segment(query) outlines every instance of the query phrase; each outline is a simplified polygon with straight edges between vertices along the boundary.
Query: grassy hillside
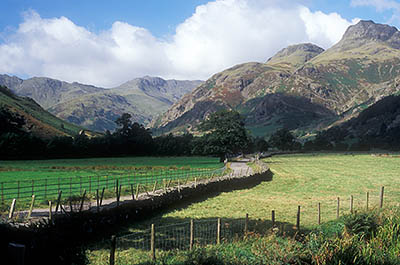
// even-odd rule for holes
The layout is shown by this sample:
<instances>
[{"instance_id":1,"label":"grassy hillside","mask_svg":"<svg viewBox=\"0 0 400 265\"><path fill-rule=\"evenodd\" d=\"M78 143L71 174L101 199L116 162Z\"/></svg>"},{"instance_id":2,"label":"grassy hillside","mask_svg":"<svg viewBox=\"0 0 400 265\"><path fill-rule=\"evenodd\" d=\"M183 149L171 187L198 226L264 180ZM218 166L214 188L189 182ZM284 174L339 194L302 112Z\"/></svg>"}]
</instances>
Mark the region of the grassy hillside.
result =
<instances>
[{"instance_id":1,"label":"grassy hillside","mask_svg":"<svg viewBox=\"0 0 400 265\"><path fill-rule=\"evenodd\" d=\"M25 98L17 96L3 87L1 87L0 94L0 107L4 107L8 109L12 112L18 113L24 117L26 121L25 129L32 132L34 135L45 138L49 138L55 136L59 136L68 135L73 136L78 134L83 128L76 125L71 124L62 120L58 118L46 111L41 107L33 100L29 98Z\"/></svg>"}]
</instances>

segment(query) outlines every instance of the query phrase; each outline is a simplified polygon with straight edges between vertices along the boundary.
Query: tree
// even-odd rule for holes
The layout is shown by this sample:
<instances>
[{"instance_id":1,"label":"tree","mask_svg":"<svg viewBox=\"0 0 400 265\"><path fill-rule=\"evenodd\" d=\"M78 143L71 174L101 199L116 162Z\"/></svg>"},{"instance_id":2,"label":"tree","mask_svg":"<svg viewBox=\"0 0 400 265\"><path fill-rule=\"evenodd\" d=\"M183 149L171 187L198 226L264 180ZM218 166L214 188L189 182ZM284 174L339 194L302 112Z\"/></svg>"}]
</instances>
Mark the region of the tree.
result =
<instances>
[{"instance_id":1,"label":"tree","mask_svg":"<svg viewBox=\"0 0 400 265\"><path fill-rule=\"evenodd\" d=\"M237 111L222 110L214 113L209 116L209 118L202 122L199 126L200 131L204 132L203 141L203 153L205 154L218 155L223 162L227 154L235 154L242 151L247 148L250 138L244 126L243 119Z\"/></svg>"},{"instance_id":2,"label":"tree","mask_svg":"<svg viewBox=\"0 0 400 265\"><path fill-rule=\"evenodd\" d=\"M284 128L278 130L272 135L271 136L269 140L269 144L273 147L275 147L280 150L286 151L287 150L293 150L298 148L299 144L295 141L295 137L293 135L288 129Z\"/></svg>"}]
</instances>

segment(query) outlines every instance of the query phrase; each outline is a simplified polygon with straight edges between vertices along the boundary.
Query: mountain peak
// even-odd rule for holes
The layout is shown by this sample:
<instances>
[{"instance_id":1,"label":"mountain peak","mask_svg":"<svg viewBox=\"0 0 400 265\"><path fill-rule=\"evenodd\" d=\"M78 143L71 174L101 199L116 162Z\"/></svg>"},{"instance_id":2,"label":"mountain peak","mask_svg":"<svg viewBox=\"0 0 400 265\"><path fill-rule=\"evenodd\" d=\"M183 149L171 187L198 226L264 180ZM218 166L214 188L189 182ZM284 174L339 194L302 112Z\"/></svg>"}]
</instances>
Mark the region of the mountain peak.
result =
<instances>
[{"instance_id":1,"label":"mountain peak","mask_svg":"<svg viewBox=\"0 0 400 265\"><path fill-rule=\"evenodd\" d=\"M343 50L355 48L370 42L383 42L396 49L400 49L400 33L396 27L383 24L376 23L371 20L361 20L356 24L351 26L347 29L340 42L333 47L338 48Z\"/></svg>"},{"instance_id":2,"label":"mountain peak","mask_svg":"<svg viewBox=\"0 0 400 265\"><path fill-rule=\"evenodd\" d=\"M324 49L318 46L311 43L300 43L302 44L291 45L281 50L272 57L268 59L267 64L290 64L296 66L303 64L324 51Z\"/></svg>"}]
</instances>

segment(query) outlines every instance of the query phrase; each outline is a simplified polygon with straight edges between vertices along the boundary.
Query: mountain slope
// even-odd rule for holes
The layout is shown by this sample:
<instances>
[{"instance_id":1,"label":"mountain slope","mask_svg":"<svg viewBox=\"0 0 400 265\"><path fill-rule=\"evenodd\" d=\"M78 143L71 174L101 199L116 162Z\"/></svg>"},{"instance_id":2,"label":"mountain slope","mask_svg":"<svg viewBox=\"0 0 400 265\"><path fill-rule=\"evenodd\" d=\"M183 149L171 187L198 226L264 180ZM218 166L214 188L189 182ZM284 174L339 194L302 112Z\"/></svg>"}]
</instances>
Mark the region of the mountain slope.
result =
<instances>
[{"instance_id":1,"label":"mountain slope","mask_svg":"<svg viewBox=\"0 0 400 265\"><path fill-rule=\"evenodd\" d=\"M368 106L385 96L393 94L399 89L400 73L400 33L396 28L385 25L377 24L371 21L361 21L357 24L349 27L340 42L325 51L313 44L301 44L288 47L279 52L265 63L249 63L236 66L213 76L190 94L184 97L159 119L153 122L154 126L162 131L171 130L175 131L184 130L183 126L173 128L172 124L179 124L179 119L185 116L187 127L193 128L198 121L205 118L208 112L200 111L205 114L201 117L190 113L198 110L200 105L215 103L224 107L238 110L247 117L246 125L250 128L257 127L258 134L265 134L270 129L274 129L285 126L294 129L311 131L320 126L325 126L337 120L345 120L355 115ZM298 108L284 108L287 98L278 99L281 104L268 101L269 96L277 94L295 97L316 107L311 110L304 107L308 104L294 104ZM287 124L285 117L298 117L293 123ZM273 112L261 110L268 107L277 109ZM261 114L265 117L255 120L251 118ZM258 105L251 102L264 102L264 104ZM303 119L301 112L308 113ZM197 117L188 121L188 116Z\"/></svg>"},{"instance_id":2,"label":"mountain slope","mask_svg":"<svg viewBox=\"0 0 400 265\"><path fill-rule=\"evenodd\" d=\"M50 138L56 136L76 136L83 128L64 121L58 118L46 111L33 100L33 99L16 96L5 87L0 86L0 107L3 107L14 113L17 113L25 118L26 123L24 127L26 131L32 132L33 134L42 138ZM89 136L93 134L89 132Z\"/></svg>"},{"instance_id":3,"label":"mountain slope","mask_svg":"<svg viewBox=\"0 0 400 265\"><path fill-rule=\"evenodd\" d=\"M137 78L118 87L110 89L106 89L93 86L76 83L70 83L48 78L40 77L36 77L25 80L15 77L11 77L7 75L0 75L0 85L4 85L8 87L18 95L32 98L36 101L43 107L58 117L87 128L98 131L113 130L116 126L114 122L122 113L127 112L132 115L134 121L146 124L155 116L165 111L184 94L190 91L201 83L201 81L188 81L166 80L160 78L152 77Z\"/></svg>"}]
</instances>

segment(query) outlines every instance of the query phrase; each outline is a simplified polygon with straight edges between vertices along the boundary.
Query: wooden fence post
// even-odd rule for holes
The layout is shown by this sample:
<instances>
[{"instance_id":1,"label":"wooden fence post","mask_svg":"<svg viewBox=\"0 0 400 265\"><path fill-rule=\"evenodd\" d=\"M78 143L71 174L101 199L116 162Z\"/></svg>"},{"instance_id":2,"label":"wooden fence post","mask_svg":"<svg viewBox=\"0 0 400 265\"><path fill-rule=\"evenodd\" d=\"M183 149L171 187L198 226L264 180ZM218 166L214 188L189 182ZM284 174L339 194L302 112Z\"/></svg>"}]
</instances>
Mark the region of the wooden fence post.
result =
<instances>
[{"instance_id":1,"label":"wooden fence post","mask_svg":"<svg viewBox=\"0 0 400 265\"><path fill-rule=\"evenodd\" d=\"M217 239L216 243L219 244L220 244L221 238L221 218L218 218L217 221Z\"/></svg>"},{"instance_id":2,"label":"wooden fence post","mask_svg":"<svg viewBox=\"0 0 400 265\"><path fill-rule=\"evenodd\" d=\"M195 220L191 219L190 224L190 236L189 249L191 250L193 249L194 241L194 221Z\"/></svg>"},{"instance_id":3,"label":"wooden fence post","mask_svg":"<svg viewBox=\"0 0 400 265\"><path fill-rule=\"evenodd\" d=\"M49 217L48 217L51 222L52 218L52 201L47 202L49 203Z\"/></svg>"},{"instance_id":4,"label":"wooden fence post","mask_svg":"<svg viewBox=\"0 0 400 265\"><path fill-rule=\"evenodd\" d=\"M350 195L350 213L353 214L353 195Z\"/></svg>"},{"instance_id":5,"label":"wooden fence post","mask_svg":"<svg viewBox=\"0 0 400 265\"><path fill-rule=\"evenodd\" d=\"M248 213L246 213L245 221L244 234L246 235L248 232L248 221L249 223Z\"/></svg>"},{"instance_id":6,"label":"wooden fence post","mask_svg":"<svg viewBox=\"0 0 400 265\"><path fill-rule=\"evenodd\" d=\"M31 189L31 195L35 194L34 193L34 180L32 180Z\"/></svg>"},{"instance_id":7,"label":"wooden fence post","mask_svg":"<svg viewBox=\"0 0 400 265\"><path fill-rule=\"evenodd\" d=\"M96 189L96 200L97 212L99 212L99 206L100 208L99 201L99 191L100 190Z\"/></svg>"},{"instance_id":8,"label":"wooden fence post","mask_svg":"<svg viewBox=\"0 0 400 265\"><path fill-rule=\"evenodd\" d=\"M384 192L384 186L381 187L380 196L380 208L384 207L383 206Z\"/></svg>"},{"instance_id":9,"label":"wooden fence post","mask_svg":"<svg viewBox=\"0 0 400 265\"><path fill-rule=\"evenodd\" d=\"M271 214L272 216L271 215L272 219L271 217L272 221L272 226L274 229L275 225L275 210L272 210Z\"/></svg>"},{"instance_id":10,"label":"wooden fence post","mask_svg":"<svg viewBox=\"0 0 400 265\"><path fill-rule=\"evenodd\" d=\"M27 219L31 218L31 215L33 210L35 199L35 195L32 195L32 199L30 208L28 214L27 218L29 218Z\"/></svg>"},{"instance_id":11,"label":"wooden fence post","mask_svg":"<svg viewBox=\"0 0 400 265\"><path fill-rule=\"evenodd\" d=\"M80 206L79 211L80 213L83 209L83 207L86 194L86 189L84 189L84 190Z\"/></svg>"},{"instance_id":12,"label":"wooden fence post","mask_svg":"<svg viewBox=\"0 0 400 265\"><path fill-rule=\"evenodd\" d=\"M55 212L56 214L58 211L58 209L61 203L62 190L60 190L58 194L57 202Z\"/></svg>"},{"instance_id":13,"label":"wooden fence post","mask_svg":"<svg viewBox=\"0 0 400 265\"><path fill-rule=\"evenodd\" d=\"M297 214L296 227L299 232L300 229L300 213L301 209L300 204L298 207Z\"/></svg>"},{"instance_id":14,"label":"wooden fence post","mask_svg":"<svg viewBox=\"0 0 400 265\"><path fill-rule=\"evenodd\" d=\"M322 224L321 223L321 205L322 204L318 203L318 225Z\"/></svg>"},{"instance_id":15,"label":"wooden fence post","mask_svg":"<svg viewBox=\"0 0 400 265\"><path fill-rule=\"evenodd\" d=\"M101 195L100 200L99 206L102 206L103 197L104 197L105 188L103 187Z\"/></svg>"},{"instance_id":16,"label":"wooden fence post","mask_svg":"<svg viewBox=\"0 0 400 265\"><path fill-rule=\"evenodd\" d=\"M151 259L154 260L155 260L156 256L155 258L155 228L154 224L151 224L151 247L150 245L151 249Z\"/></svg>"},{"instance_id":17,"label":"wooden fence post","mask_svg":"<svg viewBox=\"0 0 400 265\"><path fill-rule=\"evenodd\" d=\"M337 197L337 205L336 218L339 219L340 213L340 199L341 198Z\"/></svg>"},{"instance_id":18,"label":"wooden fence post","mask_svg":"<svg viewBox=\"0 0 400 265\"><path fill-rule=\"evenodd\" d=\"M12 202L9 214L9 218L10 220L13 216L15 208L16 200L17 199L13 199Z\"/></svg>"},{"instance_id":19,"label":"wooden fence post","mask_svg":"<svg viewBox=\"0 0 400 265\"><path fill-rule=\"evenodd\" d=\"M369 203L369 193L367 190L366 195L366 208L368 211Z\"/></svg>"},{"instance_id":20,"label":"wooden fence post","mask_svg":"<svg viewBox=\"0 0 400 265\"><path fill-rule=\"evenodd\" d=\"M115 258L116 242L116 237L114 234L112 237L111 235L111 239L110 256L110 265L115 265Z\"/></svg>"}]
</instances>

